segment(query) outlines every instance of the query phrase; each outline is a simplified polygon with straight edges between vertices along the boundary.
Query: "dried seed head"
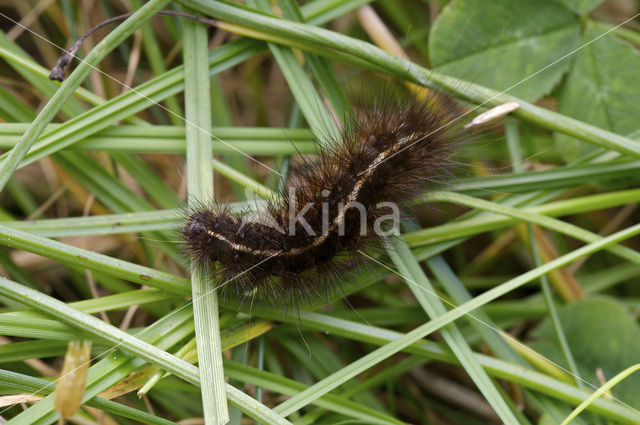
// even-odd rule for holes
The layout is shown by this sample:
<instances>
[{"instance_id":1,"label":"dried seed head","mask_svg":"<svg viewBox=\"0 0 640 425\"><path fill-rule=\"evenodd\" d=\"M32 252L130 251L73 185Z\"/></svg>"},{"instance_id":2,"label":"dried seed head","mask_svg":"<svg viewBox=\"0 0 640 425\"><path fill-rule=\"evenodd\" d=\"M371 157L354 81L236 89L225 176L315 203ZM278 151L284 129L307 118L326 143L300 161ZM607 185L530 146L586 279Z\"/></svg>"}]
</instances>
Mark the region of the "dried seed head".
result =
<instances>
[{"instance_id":1,"label":"dried seed head","mask_svg":"<svg viewBox=\"0 0 640 425\"><path fill-rule=\"evenodd\" d=\"M82 341L70 341L65 355L63 367L60 377L56 385L54 400L54 405L55 409L61 416L61 420L73 416L81 405L85 387L87 372L90 365L90 358L92 342L88 340Z\"/></svg>"},{"instance_id":2,"label":"dried seed head","mask_svg":"<svg viewBox=\"0 0 640 425\"><path fill-rule=\"evenodd\" d=\"M490 109L487 111L477 116L470 122L463 127L467 128L480 125L481 125L494 120L510 113L519 108L521 106L516 102L508 102Z\"/></svg>"}]
</instances>

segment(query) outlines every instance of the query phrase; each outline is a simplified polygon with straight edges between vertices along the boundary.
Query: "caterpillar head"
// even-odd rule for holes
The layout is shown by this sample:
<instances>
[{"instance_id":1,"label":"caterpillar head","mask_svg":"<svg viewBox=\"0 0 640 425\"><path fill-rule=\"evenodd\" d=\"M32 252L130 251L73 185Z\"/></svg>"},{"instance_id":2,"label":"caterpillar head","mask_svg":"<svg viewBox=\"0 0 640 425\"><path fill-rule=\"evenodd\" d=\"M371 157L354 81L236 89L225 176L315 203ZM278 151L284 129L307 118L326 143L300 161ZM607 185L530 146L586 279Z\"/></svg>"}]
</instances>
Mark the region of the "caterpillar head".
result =
<instances>
[{"instance_id":1,"label":"caterpillar head","mask_svg":"<svg viewBox=\"0 0 640 425\"><path fill-rule=\"evenodd\" d=\"M192 213L187 219L181 231L186 249L197 264L206 265L225 257L230 254L231 250L230 242L233 240L239 224L236 220L223 212L216 213L210 210L203 209Z\"/></svg>"}]
</instances>

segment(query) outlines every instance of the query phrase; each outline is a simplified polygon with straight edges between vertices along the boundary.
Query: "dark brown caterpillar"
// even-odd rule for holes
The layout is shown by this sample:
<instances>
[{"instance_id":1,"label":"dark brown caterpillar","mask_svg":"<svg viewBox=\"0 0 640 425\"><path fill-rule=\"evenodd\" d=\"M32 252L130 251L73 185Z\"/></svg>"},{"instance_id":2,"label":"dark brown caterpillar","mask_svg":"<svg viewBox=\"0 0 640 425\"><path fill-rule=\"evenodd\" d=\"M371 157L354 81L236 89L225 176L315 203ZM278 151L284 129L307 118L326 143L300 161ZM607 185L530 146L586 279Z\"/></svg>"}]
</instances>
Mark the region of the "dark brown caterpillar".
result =
<instances>
[{"instance_id":1,"label":"dark brown caterpillar","mask_svg":"<svg viewBox=\"0 0 640 425\"><path fill-rule=\"evenodd\" d=\"M397 206L449 179L454 163L452 158L457 140L464 138L465 131L455 124L460 116L460 110L449 98L433 94L425 101L405 103L387 99L360 113L343 131L341 140L333 140L314 163L305 158L304 164L293 170L281 199L270 201L265 211L250 221L242 214L233 214L223 208L199 207L189 215L181 231L186 250L195 266L210 270L214 262L220 262L214 277L224 294L244 299L262 299L270 305L287 305L308 304L331 293L339 287L347 271L354 267L361 256L357 252L385 235L380 223L391 219L397 227Z\"/></svg>"},{"instance_id":2,"label":"dark brown caterpillar","mask_svg":"<svg viewBox=\"0 0 640 425\"><path fill-rule=\"evenodd\" d=\"M272 305L310 304L340 287L347 271L354 268L362 257L357 252L372 246L373 242L387 235L380 222L390 219L397 228L399 220L399 207L415 196L447 180L451 173L453 148L468 135L458 124L462 112L450 98L430 92L424 101L398 102L389 91L380 96L383 100L356 115L354 120L346 125L340 140L330 141L315 164L306 159L303 165L294 169L280 198L269 203L266 210L257 215L237 214L220 207L203 205L190 213L181 231L186 252L195 267L211 272L216 261L221 265L215 272L215 279L225 294L233 295L241 300L259 298ZM60 58L49 77L59 81L64 79L64 67L71 61L84 39L106 25L128 18L132 12L106 20L88 31ZM217 21L181 12L161 11L157 15L173 15L217 26Z\"/></svg>"}]
</instances>

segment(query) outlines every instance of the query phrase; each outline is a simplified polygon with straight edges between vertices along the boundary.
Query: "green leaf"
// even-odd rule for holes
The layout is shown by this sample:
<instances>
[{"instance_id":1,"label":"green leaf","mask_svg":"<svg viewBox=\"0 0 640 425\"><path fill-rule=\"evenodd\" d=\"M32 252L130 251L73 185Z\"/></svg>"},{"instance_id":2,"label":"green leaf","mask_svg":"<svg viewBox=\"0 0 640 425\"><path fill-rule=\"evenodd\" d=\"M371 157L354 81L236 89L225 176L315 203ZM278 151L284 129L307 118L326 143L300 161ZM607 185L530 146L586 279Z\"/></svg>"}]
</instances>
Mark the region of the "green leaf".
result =
<instances>
[{"instance_id":1,"label":"green leaf","mask_svg":"<svg viewBox=\"0 0 640 425\"><path fill-rule=\"evenodd\" d=\"M640 129L638 118L640 114L640 86L631 83L638 80L638 69L640 69L640 54L631 45L610 35L602 36L603 32L591 29L583 37L584 48L577 53L571 70L560 94L558 108L559 112L590 124L624 135L629 134ZM572 160L594 150L594 146L582 143L576 139L557 134L557 139L567 160Z\"/></svg>"},{"instance_id":2,"label":"green leaf","mask_svg":"<svg viewBox=\"0 0 640 425\"><path fill-rule=\"evenodd\" d=\"M596 388L602 384L596 377L596 369L601 368L605 379L610 379L624 369L638 362L640 355L640 328L624 306L614 299L606 297L594 297L572 303L559 310L559 317L576 361L582 377ZM563 358L559 350L555 345L553 332L550 321L546 320L532 333L536 340L532 347L555 362L564 365ZM636 409L640 407L640 394L637 390L640 386L640 375L632 375L617 385L612 391L613 395Z\"/></svg>"},{"instance_id":3,"label":"green leaf","mask_svg":"<svg viewBox=\"0 0 640 425\"><path fill-rule=\"evenodd\" d=\"M496 0L489 2L477 0L454 0L443 11L434 25L429 42L431 63L438 71L465 79L501 91L509 89L509 93L528 101L533 101L548 93L559 81L569 64L569 60L560 60L557 64L553 63L571 52L577 45L579 37L578 19L564 7L556 2L543 0L532 2L525 0Z\"/></svg>"},{"instance_id":4,"label":"green leaf","mask_svg":"<svg viewBox=\"0 0 640 425\"><path fill-rule=\"evenodd\" d=\"M554 0L563 4L572 10L578 13L578 14L585 15L605 0Z\"/></svg>"}]
</instances>

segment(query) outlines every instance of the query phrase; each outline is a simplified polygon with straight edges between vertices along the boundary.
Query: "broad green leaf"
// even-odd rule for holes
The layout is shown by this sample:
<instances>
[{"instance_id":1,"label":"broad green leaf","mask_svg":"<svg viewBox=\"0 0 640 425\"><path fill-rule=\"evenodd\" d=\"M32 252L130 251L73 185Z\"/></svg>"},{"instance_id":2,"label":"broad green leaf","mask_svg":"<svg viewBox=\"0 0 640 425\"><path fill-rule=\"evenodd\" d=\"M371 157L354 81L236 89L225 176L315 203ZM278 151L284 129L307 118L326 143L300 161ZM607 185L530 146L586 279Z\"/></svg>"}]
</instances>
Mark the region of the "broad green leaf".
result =
<instances>
[{"instance_id":1,"label":"broad green leaf","mask_svg":"<svg viewBox=\"0 0 640 425\"><path fill-rule=\"evenodd\" d=\"M557 2L546 0L531 1L525 0L494 0L490 2L478 0L454 0L442 12L433 27L429 43L431 63L439 71L484 85L500 91L510 89L509 93L528 101L533 101L548 93L559 81L571 62L567 59L560 60L577 46L579 38L579 25L576 16Z\"/></svg>"},{"instance_id":2,"label":"broad green leaf","mask_svg":"<svg viewBox=\"0 0 640 425\"><path fill-rule=\"evenodd\" d=\"M572 303L559 310L559 317L576 361L581 377L597 388L603 384L596 378L596 369L601 368L605 379L608 380L624 369L639 362L640 356L640 328L624 306L614 299L606 297L594 297ZM550 321L546 320L533 333L536 340L531 346L555 362L564 366L563 358L555 343L555 338ZM640 375L631 375L615 387L611 392L615 397L637 409L640 405L640 394L637 390L640 386Z\"/></svg>"},{"instance_id":3,"label":"broad green leaf","mask_svg":"<svg viewBox=\"0 0 640 425\"><path fill-rule=\"evenodd\" d=\"M640 101L640 90L638 72L640 68L640 54L631 45L610 35L602 36L602 32L590 28L585 34L582 41L586 45L576 55L570 72L560 94L558 109L561 113L593 125L624 135L629 134L640 129ZM593 145L582 143L576 139L557 134L557 139L567 160L572 160L595 149Z\"/></svg>"},{"instance_id":4,"label":"broad green leaf","mask_svg":"<svg viewBox=\"0 0 640 425\"><path fill-rule=\"evenodd\" d=\"M554 0L565 5L570 9L582 15L586 14L599 5L599 4L604 2L604 0Z\"/></svg>"}]
</instances>

